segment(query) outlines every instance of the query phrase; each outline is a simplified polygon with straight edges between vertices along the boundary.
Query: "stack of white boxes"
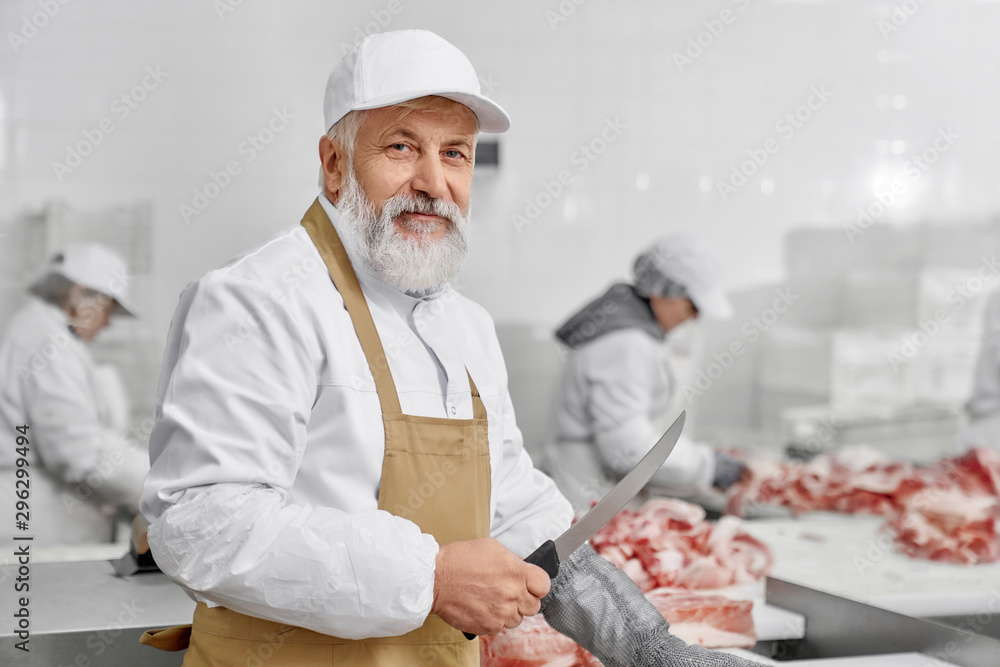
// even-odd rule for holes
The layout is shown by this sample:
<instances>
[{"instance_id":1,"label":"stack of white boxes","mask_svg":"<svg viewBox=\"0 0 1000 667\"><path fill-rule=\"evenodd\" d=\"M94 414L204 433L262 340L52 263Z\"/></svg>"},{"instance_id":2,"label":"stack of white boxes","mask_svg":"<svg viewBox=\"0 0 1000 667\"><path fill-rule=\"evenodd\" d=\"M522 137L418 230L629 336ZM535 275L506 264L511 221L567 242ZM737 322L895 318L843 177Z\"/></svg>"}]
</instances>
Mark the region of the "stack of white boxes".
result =
<instances>
[{"instance_id":1,"label":"stack of white boxes","mask_svg":"<svg viewBox=\"0 0 1000 667\"><path fill-rule=\"evenodd\" d=\"M754 420L743 427L766 435L776 442L813 451L830 449L842 444L865 442L901 459L930 460L948 452L961 421L961 407L969 394L981 333L982 310L986 296L1000 285L993 257L1000 249L1000 224L996 221L960 224L875 225L851 244L841 229L800 229L788 237L789 288L799 297L787 313L761 336L754 350L756 374L751 383L727 389L729 395L739 388L753 396ZM706 437L712 434L705 417L724 423L726 406L706 394L698 425Z\"/></svg>"}]
</instances>

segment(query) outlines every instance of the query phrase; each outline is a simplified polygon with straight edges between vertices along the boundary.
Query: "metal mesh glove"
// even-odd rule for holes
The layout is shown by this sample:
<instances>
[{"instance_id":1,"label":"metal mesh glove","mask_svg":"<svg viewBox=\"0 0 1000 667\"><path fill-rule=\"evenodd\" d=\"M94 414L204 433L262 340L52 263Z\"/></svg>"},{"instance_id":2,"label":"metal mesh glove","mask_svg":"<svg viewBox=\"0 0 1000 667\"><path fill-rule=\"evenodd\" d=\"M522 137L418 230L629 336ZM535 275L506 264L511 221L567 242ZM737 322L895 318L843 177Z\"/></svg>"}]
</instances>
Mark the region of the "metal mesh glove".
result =
<instances>
[{"instance_id":1,"label":"metal mesh glove","mask_svg":"<svg viewBox=\"0 0 1000 667\"><path fill-rule=\"evenodd\" d=\"M757 667L755 663L731 655L709 651L697 645L688 645L668 632L669 625L626 574L584 544L562 563L548 595L542 600L541 611L549 625L579 643L608 667Z\"/></svg>"}]
</instances>

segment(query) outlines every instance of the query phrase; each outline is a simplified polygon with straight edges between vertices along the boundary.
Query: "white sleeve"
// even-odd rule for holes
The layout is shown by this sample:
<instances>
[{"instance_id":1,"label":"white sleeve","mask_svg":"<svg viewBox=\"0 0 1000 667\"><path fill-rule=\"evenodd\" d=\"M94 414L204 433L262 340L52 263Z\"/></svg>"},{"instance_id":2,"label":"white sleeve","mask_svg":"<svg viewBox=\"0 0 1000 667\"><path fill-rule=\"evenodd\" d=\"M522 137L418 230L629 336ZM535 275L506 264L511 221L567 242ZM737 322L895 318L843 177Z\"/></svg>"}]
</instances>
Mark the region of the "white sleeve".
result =
<instances>
[{"instance_id":1,"label":"white sleeve","mask_svg":"<svg viewBox=\"0 0 1000 667\"><path fill-rule=\"evenodd\" d=\"M124 506L133 512L138 511L140 491L147 468L145 452L129 446L123 437L102 426L99 418L94 389L88 377L92 369L86 358L65 351L29 378L25 386L25 403L28 421L35 435L37 451L47 471L66 483L83 484L111 503Z\"/></svg>"},{"instance_id":2,"label":"white sleeve","mask_svg":"<svg viewBox=\"0 0 1000 667\"><path fill-rule=\"evenodd\" d=\"M523 437L516 424L513 405L508 392L505 400L504 415L504 435L502 469L498 478L500 488L491 490L498 500L492 524L491 535L513 552L523 557L527 556L546 540L556 538L570 526L573 516L572 507L550 478L535 468L533 463L523 446Z\"/></svg>"},{"instance_id":3,"label":"white sleeve","mask_svg":"<svg viewBox=\"0 0 1000 667\"><path fill-rule=\"evenodd\" d=\"M625 336L610 336L593 342L588 354L585 372L591 389L589 409L594 427L595 442L609 468L620 475L628 473L653 446L662 434L654 426L652 417L654 394L665 390L657 387L666 381L665 357L652 354L649 345L638 344L634 338ZM686 497L709 488L714 474L714 454L709 446L682 439L652 480L663 492Z\"/></svg>"},{"instance_id":4,"label":"white sleeve","mask_svg":"<svg viewBox=\"0 0 1000 667\"><path fill-rule=\"evenodd\" d=\"M153 464L144 488L142 510L150 522L149 543L162 570L200 598L243 613L350 639L399 635L421 626L432 605L434 567L439 545L411 522L382 511L349 514L332 508L294 505L287 500L306 446L306 431L316 390L315 358L287 307L259 284L212 273L186 291L171 326L160 385L160 412L149 444ZM248 335L236 338L239 324L255 322ZM262 316L261 303L272 304Z\"/></svg>"}]
</instances>

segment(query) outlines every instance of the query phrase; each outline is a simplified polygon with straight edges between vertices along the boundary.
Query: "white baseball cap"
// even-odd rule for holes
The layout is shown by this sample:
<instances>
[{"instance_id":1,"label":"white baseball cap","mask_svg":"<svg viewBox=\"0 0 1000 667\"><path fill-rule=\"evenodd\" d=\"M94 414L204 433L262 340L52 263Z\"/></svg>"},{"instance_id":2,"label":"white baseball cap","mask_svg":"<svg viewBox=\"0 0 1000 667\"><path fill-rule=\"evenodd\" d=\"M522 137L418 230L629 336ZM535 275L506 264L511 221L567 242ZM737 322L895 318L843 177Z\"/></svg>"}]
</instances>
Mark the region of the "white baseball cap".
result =
<instances>
[{"instance_id":1,"label":"white baseball cap","mask_svg":"<svg viewBox=\"0 0 1000 667\"><path fill-rule=\"evenodd\" d=\"M60 275L74 283L113 298L117 304L113 313L136 317L136 312L128 296L128 287L130 279L127 263L122 256L104 245L92 242L81 242L68 245L50 259L41 278L33 284L32 288L39 285L50 275Z\"/></svg>"},{"instance_id":2,"label":"white baseball cap","mask_svg":"<svg viewBox=\"0 0 1000 667\"><path fill-rule=\"evenodd\" d=\"M722 260L711 243L705 238L687 234L674 234L662 238L637 257L634 267L637 291L644 296L666 296L665 292L670 285L677 284L684 288L684 292L701 314L709 318L722 320L731 318L733 313L731 304L721 286L721 274Z\"/></svg>"},{"instance_id":3,"label":"white baseball cap","mask_svg":"<svg viewBox=\"0 0 1000 667\"><path fill-rule=\"evenodd\" d=\"M435 95L451 99L470 108L478 118L480 131L495 133L505 132L510 126L509 116L500 106L482 94L478 77L470 61L460 50L436 34L425 30L402 30L378 33L367 36L345 55L329 76L324 97L324 118L327 131L350 111L383 107L429 95Z\"/></svg>"}]
</instances>

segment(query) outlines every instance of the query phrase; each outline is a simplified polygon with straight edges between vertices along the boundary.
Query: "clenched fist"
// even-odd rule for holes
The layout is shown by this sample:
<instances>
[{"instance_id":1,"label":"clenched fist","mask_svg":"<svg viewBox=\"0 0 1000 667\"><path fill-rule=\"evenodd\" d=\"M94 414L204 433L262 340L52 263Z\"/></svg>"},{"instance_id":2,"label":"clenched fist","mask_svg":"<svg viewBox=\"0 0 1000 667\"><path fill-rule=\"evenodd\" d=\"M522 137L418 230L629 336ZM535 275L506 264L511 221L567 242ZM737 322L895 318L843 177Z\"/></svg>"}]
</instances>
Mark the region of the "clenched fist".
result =
<instances>
[{"instance_id":1,"label":"clenched fist","mask_svg":"<svg viewBox=\"0 0 1000 667\"><path fill-rule=\"evenodd\" d=\"M495 635L507 628L517 627L525 616L531 616L539 611L541 599L548 593L551 582L546 572L538 567L527 563L491 538L454 542L441 547L437 556L432 611L454 628L477 635Z\"/></svg>"}]
</instances>

